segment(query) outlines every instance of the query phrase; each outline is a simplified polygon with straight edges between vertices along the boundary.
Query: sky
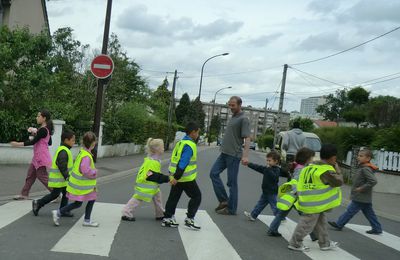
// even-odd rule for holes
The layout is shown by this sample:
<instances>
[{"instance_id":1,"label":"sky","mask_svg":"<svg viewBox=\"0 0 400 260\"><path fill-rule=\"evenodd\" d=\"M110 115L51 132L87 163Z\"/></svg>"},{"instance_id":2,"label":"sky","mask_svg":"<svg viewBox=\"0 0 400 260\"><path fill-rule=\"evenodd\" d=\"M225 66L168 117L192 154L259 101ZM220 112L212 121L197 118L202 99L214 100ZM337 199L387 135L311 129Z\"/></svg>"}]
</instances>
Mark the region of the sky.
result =
<instances>
[{"instance_id":1,"label":"sky","mask_svg":"<svg viewBox=\"0 0 400 260\"><path fill-rule=\"evenodd\" d=\"M400 0L282 0L278 1L250 0L189 1L179 0L170 1L158 0L137 1L131 0L113 0L110 31L118 36L124 50L142 69L140 73L147 81L150 88L155 89L167 77L172 88L173 74L167 72L179 71L175 96L180 97L186 92L193 100L198 94L202 63L212 56L226 52L230 55L213 58L204 65L201 100L210 102L214 97L216 90L232 86L218 93L216 103L224 103L233 95L242 96L244 106L264 107L268 98L268 108L277 109L284 64L289 64L283 109L287 111L300 110L300 99L315 96L326 95L340 89L361 85L371 92L371 96L386 95L400 96L400 29L360 47L333 57L316 62L300 65L295 64L317 59L355 46L400 26ZM49 0L47 5L51 33L62 27L72 27L75 38L93 49L101 49L107 0Z\"/></svg>"}]
</instances>

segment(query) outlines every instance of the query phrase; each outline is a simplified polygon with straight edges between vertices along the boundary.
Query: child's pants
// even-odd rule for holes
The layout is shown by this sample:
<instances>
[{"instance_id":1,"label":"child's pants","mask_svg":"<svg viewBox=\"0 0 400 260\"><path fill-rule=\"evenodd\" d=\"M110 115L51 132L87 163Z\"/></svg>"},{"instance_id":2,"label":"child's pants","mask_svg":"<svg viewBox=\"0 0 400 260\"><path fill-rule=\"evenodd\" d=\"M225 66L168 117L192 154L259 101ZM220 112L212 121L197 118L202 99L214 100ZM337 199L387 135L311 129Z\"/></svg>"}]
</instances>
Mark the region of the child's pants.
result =
<instances>
[{"instance_id":1,"label":"child's pants","mask_svg":"<svg viewBox=\"0 0 400 260\"><path fill-rule=\"evenodd\" d=\"M47 170L45 166L40 167L36 170L32 163L30 166L28 170L27 175L25 182L25 184L21 192L21 195L24 196L28 197L29 193L30 190L36 179L36 178L50 191L48 187L48 175Z\"/></svg>"},{"instance_id":2,"label":"child's pants","mask_svg":"<svg viewBox=\"0 0 400 260\"><path fill-rule=\"evenodd\" d=\"M137 199L132 197L124 207L122 212L123 216L130 217L130 218L134 217L134 214L137 207L141 204L142 200ZM162 200L161 191L159 192L153 196L152 200L154 204L156 218L159 218L164 216L164 211L165 211L162 205Z\"/></svg>"},{"instance_id":3,"label":"child's pants","mask_svg":"<svg viewBox=\"0 0 400 260\"><path fill-rule=\"evenodd\" d=\"M60 215L63 215L73 210L82 206L83 202L79 201L75 201L75 202L69 204L64 207L60 208L59 211ZM85 211L85 215L84 220L86 221L90 221L91 217L91 215L94 203L95 203L95 200L90 200L92 201L88 201L86 207Z\"/></svg>"}]
</instances>

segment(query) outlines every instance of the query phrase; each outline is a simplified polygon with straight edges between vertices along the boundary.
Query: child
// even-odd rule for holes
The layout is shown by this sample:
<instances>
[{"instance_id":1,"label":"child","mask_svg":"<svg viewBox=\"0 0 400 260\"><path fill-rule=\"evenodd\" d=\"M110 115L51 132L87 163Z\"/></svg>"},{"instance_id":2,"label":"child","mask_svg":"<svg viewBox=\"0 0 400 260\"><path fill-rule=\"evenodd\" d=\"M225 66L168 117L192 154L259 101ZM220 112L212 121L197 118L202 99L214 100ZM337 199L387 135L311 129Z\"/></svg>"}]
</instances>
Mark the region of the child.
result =
<instances>
[{"instance_id":1,"label":"child","mask_svg":"<svg viewBox=\"0 0 400 260\"><path fill-rule=\"evenodd\" d=\"M258 172L263 174L262 187L262 194L259 200L254 208L251 213L244 211L244 215L247 216L250 221L255 221L258 216L267 205L269 204L275 216L277 212L276 203L276 199L278 191L278 187L279 177L281 173L279 166L280 158L280 154L276 151L272 151L267 154L266 158L266 162L267 166L263 166L252 163L248 163L248 167Z\"/></svg>"},{"instance_id":2,"label":"child","mask_svg":"<svg viewBox=\"0 0 400 260\"><path fill-rule=\"evenodd\" d=\"M30 190L37 177L46 188L50 190L48 187L48 176L47 167L51 167L52 162L51 157L48 146L52 144L51 135L53 135L54 129L53 124L51 119L51 115L49 111L44 109L37 113L36 122L41 126L38 130L35 128L29 128L28 130L34 137L33 139L28 141L22 142L11 142L11 146L17 147L28 146L33 145L33 158L28 170L27 175L24 186L21 191L20 195L15 196L13 200L21 200L28 199Z\"/></svg>"},{"instance_id":3,"label":"child","mask_svg":"<svg viewBox=\"0 0 400 260\"><path fill-rule=\"evenodd\" d=\"M352 179L351 202L344 213L339 218L336 222L328 222L331 226L340 231L350 220L355 214L361 210L370 223L372 228L371 230L366 231L366 233L376 235L382 233L382 227L378 220L372 207L372 188L378 183L373 171L378 170L376 166L370 163L373 155L369 149L363 149L359 151L357 159L359 164L357 170Z\"/></svg>"},{"instance_id":4,"label":"child","mask_svg":"<svg viewBox=\"0 0 400 260\"><path fill-rule=\"evenodd\" d=\"M83 137L82 143L82 147L74 163L67 187L67 197L71 200L75 201L57 210L52 210L53 221L56 226L59 226L59 217L72 210L81 207L84 201L87 201L83 226L94 227L99 227L98 223L91 221L91 213L97 196L96 187L96 183L97 171L95 167L91 151L93 150L96 144L96 135L92 132L86 132Z\"/></svg>"},{"instance_id":5,"label":"child","mask_svg":"<svg viewBox=\"0 0 400 260\"><path fill-rule=\"evenodd\" d=\"M300 171L307 165L312 162L315 152L310 149L304 147L297 152L295 156L295 164L293 176L294 181L283 184L283 185L288 184L292 186L292 192L296 192L295 191L296 184L299 177ZM277 204L278 210L276 215L274 219L271 223L268 232L269 236L279 237L282 235L278 231L281 221L284 220L291 210L294 205L288 206L282 199L284 198L278 198L278 202Z\"/></svg>"},{"instance_id":6,"label":"child","mask_svg":"<svg viewBox=\"0 0 400 260\"><path fill-rule=\"evenodd\" d=\"M45 205L56 199L62 192L62 197L60 207L61 208L68 204L68 199L66 196L66 188L68 183L68 179L73 166L73 159L72 154L70 150L75 143L75 134L69 130L65 130L62 134L61 138L62 144L58 148L55 154L49 176L48 187L52 188L52 192L38 200L32 200L32 210L34 215L37 216L40 209ZM69 212L67 212L61 216L72 217L73 215Z\"/></svg>"},{"instance_id":7,"label":"child","mask_svg":"<svg viewBox=\"0 0 400 260\"><path fill-rule=\"evenodd\" d=\"M161 162L160 164L161 156L164 151L164 143L162 139L155 139L149 138L146 145L146 148L148 155L145 159L137 175L136 180L135 193L125 206L123 210L121 219L125 221L135 221L134 213L136 209L141 203L142 201L149 202L152 200L154 204L156 220L162 220L164 212L162 204L161 190L159 188L159 184L170 182L170 177L166 175L161 174Z\"/></svg>"},{"instance_id":8,"label":"child","mask_svg":"<svg viewBox=\"0 0 400 260\"><path fill-rule=\"evenodd\" d=\"M200 129L196 123L188 123L185 129L186 135L184 138L175 145L171 158L169 170L173 177L171 181L172 185L170 193L166 205L166 209L164 214L164 218L162 222L162 226L167 227L177 227L178 225L175 220L174 216L177 205L183 191L191 198L188 204L187 216L185 220L185 226L186 226L195 230L200 230L200 226L193 221L201 202L201 192L196 182L197 172L197 150L196 141L198 138Z\"/></svg>"}]
</instances>

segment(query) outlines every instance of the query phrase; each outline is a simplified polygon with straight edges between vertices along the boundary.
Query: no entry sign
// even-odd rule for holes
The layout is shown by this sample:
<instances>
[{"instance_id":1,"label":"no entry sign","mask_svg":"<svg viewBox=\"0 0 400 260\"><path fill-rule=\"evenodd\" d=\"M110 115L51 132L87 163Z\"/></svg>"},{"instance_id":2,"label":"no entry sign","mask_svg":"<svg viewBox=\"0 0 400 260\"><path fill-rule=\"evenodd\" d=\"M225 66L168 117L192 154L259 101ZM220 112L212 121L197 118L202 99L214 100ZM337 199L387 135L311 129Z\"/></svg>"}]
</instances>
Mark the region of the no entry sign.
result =
<instances>
[{"instance_id":1,"label":"no entry sign","mask_svg":"<svg viewBox=\"0 0 400 260\"><path fill-rule=\"evenodd\" d=\"M114 65L112 59L107 55L103 55L103 54L94 58L91 64L91 71L94 76L98 78L103 79L108 77L112 74L114 67Z\"/></svg>"}]
</instances>

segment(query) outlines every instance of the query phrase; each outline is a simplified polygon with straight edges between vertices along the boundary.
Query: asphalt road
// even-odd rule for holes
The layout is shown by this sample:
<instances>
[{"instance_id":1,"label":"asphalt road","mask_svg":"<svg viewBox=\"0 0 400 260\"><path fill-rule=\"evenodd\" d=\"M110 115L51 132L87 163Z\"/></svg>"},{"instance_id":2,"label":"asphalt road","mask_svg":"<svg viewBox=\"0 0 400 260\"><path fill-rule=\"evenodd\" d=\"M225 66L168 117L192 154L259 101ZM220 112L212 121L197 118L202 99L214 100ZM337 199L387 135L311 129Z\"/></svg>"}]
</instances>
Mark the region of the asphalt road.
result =
<instances>
[{"instance_id":1,"label":"asphalt road","mask_svg":"<svg viewBox=\"0 0 400 260\"><path fill-rule=\"evenodd\" d=\"M75 217L61 219L61 226L55 228L51 219L51 210L56 208L57 204L53 203L44 207L36 218L30 211L30 202L16 202L0 205L0 259L148 259L299 259L386 259L400 259L400 223L379 217L385 231L393 235L385 234L378 237L379 242L354 229L368 227L368 223L360 213L350 221L356 225L353 230L347 228L340 232L330 230L331 239L340 242L340 250L329 252L323 252L316 248L312 248L312 254L288 251L286 238L275 238L267 236L267 225L261 221L251 222L244 217L243 211L252 209L261 194L261 175L241 165L239 176L239 199L238 216L222 216L215 213L214 209L218 204L214 194L208 172L219 153L217 149L213 148L199 153L199 170L198 181L203 197L199 213L197 218L202 227L201 231L186 230L183 226L175 229L161 227L160 222L155 221L153 204L143 204L136 213L137 222L119 222L120 210L132 195L135 176L120 178L100 185L98 203L94 205L93 220L100 221L100 227L96 229L81 227L81 218L85 208L75 210ZM289 220L282 224L282 230L288 229L292 220L296 223L298 216L294 210L289 216ZM264 163L264 155L251 151L251 162ZM345 210L342 206L328 215L330 219L335 219ZM188 199L184 194L177 208L185 209ZM169 192L169 185L162 186L164 204ZM273 215L268 206L261 215ZM185 210L179 210L177 216L179 221ZM223 178L226 183L226 173L222 173ZM162 168L166 172L167 164Z\"/></svg>"}]
</instances>

